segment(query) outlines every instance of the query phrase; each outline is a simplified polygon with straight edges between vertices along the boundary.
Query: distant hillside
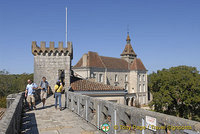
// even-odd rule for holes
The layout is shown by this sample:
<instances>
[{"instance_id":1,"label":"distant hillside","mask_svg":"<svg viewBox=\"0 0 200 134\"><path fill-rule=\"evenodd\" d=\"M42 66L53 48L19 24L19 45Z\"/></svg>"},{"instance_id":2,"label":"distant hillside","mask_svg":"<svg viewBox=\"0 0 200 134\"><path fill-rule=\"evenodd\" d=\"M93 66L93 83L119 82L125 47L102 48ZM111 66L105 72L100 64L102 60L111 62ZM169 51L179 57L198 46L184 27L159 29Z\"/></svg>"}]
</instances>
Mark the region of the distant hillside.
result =
<instances>
[{"instance_id":1,"label":"distant hillside","mask_svg":"<svg viewBox=\"0 0 200 134\"><path fill-rule=\"evenodd\" d=\"M6 96L13 93L17 93L25 90L26 85L27 83L27 79L33 79L33 74L25 74L27 73L19 74L10 74L5 70L1 70L0 73L0 107L6 107Z\"/></svg>"}]
</instances>

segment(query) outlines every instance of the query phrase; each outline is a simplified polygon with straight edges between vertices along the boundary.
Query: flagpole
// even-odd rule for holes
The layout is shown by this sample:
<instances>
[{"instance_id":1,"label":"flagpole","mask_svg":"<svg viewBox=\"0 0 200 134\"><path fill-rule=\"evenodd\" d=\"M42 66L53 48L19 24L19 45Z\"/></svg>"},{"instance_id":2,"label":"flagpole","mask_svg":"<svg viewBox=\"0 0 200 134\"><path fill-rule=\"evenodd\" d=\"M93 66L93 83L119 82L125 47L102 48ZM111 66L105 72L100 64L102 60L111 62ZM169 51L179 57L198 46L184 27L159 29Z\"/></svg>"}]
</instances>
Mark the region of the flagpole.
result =
<instances>
[{"instance_id":1,"label":"flagpole","mask_svg":"<svg viewBox=\"0 0 200 134\"><path fill-rule=\"evenodd\" d=\"M66 8L66 48L67 46L67 6Z\"/></svg>"}]
</instances>

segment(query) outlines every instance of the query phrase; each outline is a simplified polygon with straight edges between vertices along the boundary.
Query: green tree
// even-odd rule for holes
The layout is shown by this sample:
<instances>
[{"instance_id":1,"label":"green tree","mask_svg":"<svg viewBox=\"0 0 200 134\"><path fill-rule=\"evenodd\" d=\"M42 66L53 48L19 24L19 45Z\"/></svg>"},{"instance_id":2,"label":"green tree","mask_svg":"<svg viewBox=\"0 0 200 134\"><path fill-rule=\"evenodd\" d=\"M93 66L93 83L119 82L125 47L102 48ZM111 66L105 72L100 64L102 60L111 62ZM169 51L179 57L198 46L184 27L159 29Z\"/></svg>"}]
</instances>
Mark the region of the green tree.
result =
<instances>
[{"instance_id":1,"label":"green tree","mask_svg":"<svg viewBox=\"0 0 200 134\"><path fill-rule=\"evenodd\" d=\"M160 112L181 117L200 121L200 75L196 68L195 67L183 66L179 66L177 67L172 67L169 69L164 69L155 73L150 74L148 79L149 81L149 88L153 96L153 99L149 106L154 106L154 110L158 112Z\"/></svg>"},{"instance_id":2,"label":"green tree","mask_svg":"<svg viewBox=\"0 0 200 134\"><path fill-rule=\"evenodd\" d=\"M10 94L17 93L23 91L25 91L25 89L27 82L28 79L33 79L33 74L25 74L27 73L19 74L9 74L9 72L5 70L0 71L0 107L5 107L6 105L6 96Z\"/></svg>"}]
</instances>

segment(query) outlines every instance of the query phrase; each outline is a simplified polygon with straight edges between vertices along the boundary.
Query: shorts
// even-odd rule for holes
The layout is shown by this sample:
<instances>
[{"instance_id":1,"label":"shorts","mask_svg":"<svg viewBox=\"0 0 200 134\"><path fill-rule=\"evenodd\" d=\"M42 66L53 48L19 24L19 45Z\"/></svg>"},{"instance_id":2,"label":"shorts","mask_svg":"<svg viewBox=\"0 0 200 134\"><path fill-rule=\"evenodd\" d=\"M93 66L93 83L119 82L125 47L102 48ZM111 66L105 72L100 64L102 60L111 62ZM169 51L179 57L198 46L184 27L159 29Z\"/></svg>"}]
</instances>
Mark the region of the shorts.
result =
<instances>
[{"instance_id":1,"label":"shorts","mask_svg":"<svg viewBox=\"0 0 200 134\"><path fill-rule=\"evenodd\" d=\"M47 91L45 91L41 90L41 95L40 93L41 100L44 99L48 98L47 97Z\"/></svg>"},{"instance_id":2,"label":"shorts","mask_svg":"<svg viewBox=\"0 0 200 134\"><path fill-rule=\"evenodd\" d=\"M35 102L35 98L34 95L28 95L27 97L27 101L28 103Z\"/></svg>"}]
</instances>

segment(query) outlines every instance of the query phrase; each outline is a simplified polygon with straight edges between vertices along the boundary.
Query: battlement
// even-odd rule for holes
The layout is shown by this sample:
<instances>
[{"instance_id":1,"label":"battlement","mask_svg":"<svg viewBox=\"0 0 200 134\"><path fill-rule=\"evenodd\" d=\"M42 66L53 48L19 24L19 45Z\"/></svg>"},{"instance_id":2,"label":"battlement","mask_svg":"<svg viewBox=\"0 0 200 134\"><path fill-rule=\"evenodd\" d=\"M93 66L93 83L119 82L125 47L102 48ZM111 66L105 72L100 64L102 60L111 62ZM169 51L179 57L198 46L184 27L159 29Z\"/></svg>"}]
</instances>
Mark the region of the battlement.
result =
<instances>
[{"instance_id":1,"label":"battlement","mask_svg":"<svg viewBox=\"0 0 200 134\"><path fill-rule=\"evenodd\" d=\"M46 42L42 41L40 44L40 47L38 46L36 41L33 41L32 44L32 54L35 56L40 55L47 56L47 55L49 56L54 55L54 56L58 55L62 55L67 56L67 55L71 57L72 59L73 57L73 49L72 42L67 42L67 48L65 47L63 47L63 42L59 42L58 45L57 49L56 47L55 49L55 44L54 42L50 42L49 47L46 47Z\"/></svg>"}]
</instances>

